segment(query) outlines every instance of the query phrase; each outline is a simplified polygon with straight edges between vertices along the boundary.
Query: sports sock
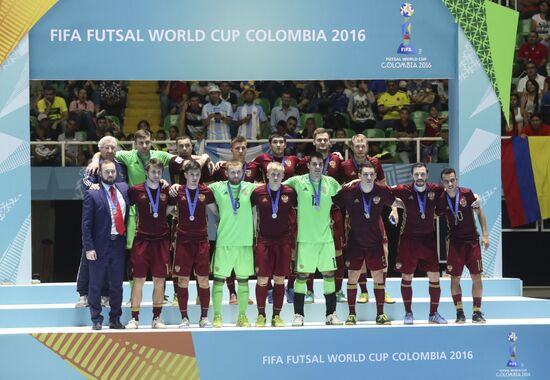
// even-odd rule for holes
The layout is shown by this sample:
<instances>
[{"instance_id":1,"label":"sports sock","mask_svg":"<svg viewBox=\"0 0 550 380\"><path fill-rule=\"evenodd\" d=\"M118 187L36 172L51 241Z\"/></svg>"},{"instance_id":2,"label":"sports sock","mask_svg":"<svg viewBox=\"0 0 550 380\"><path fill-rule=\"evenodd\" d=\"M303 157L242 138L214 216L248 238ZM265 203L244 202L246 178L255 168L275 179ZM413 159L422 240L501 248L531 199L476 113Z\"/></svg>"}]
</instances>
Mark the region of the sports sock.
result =
<instances>
[{"instance_id":1,"label":"sports sock","mask_svg":"<svg viewBox=\"0 0 550 380\"><path fill-rule=\"evenodd\" d=\"M162 304L157 304L153 303L153 319L158 318L159 318L162 310Z\"/></svg>"},{"instance_id":2,"label":"sports sock","mask_svg":"<svg viewBox=\"0 0 550 380\"><path fill-rule=\"evenodd\" d=\"M343 255L341 255L336 257L336 262L337 268L335 274L335 287L337 292L341 290L342 286L343 279L345 274L345 264L344 260Z\"/></svg>"},{"instance_id":3,"label":"sports sock","mask_svg":"<svg viewBox=\"0 0 550 380\"><path fill-rule=\"evenodd\" d=\"M294 308L295 315L296 314L300 314L298 315L304 316L304 302L305 294L301 293L296 293L295 291L294 304L293 302ZM298 281L297 279L296 284L298 284L299 280ZM305 284L304 282L304 286L305 288Z\"/></svg>"},{"instance_id":4,"label":"sports sock","mask_svg":"<svg viewBox=\"0 0 550 380\"><path fill-rule=\"evenodd\" d=\"M327 316L334 313L336 309L336 295L334 291L333 293L325 294L326 306L326 316Z\"/></svg>"},{"instance_id":5,"label":"sports sock","mask_svg":"<svg viewBox=\"0 0 550 380\"><path fill-rule=\"evenodd\" d=\"M408 313L412 312L412 307L411 309L412 301L412 281L409 281L402 279L401 284L401 292L405 310Z\"/></svg>"},{"instance_id":6,"label":"sports sock","mask_svg":"<svg viewBox=\"0 0 550 380\"><path fill-rule=\"evenodd\" d=\"M246 311L248 306L249 292L248 279L238 279L238 287L237 292L238 304L239 314L246 314ZM264 301L265 303L265 298Z\"/></svg>"},{"instance_id":7,"label":"sports sock","mask_svg":"<svg viewBox=\"0 0 550 380\"><path fill-rule=\"evenodd\" d=\"M478 312L481 311L481 307L482 297L473 297L473 310L474 312Z\"/></svg>"},{"instance_id":8,"label":"sports sock","mask_svg":"<svg viewBox=\"0 0 550 380\"><path fill-rule=\"evenodd\" d=\"M201 318L206 317L207 317L208 313L209 306L210 300L210 287L202 288L199 285L198 290L198 294L201 307ZM220 286L222 290L223 292L223 285Z\"/></svg>"},{"instance_id":9,"label":"sports sock","mask_svg":"<svg viewBox=\"0 0 550 380\"><path fill-rule=\"evenodd\" d=\"M236 294L235 281L236 278L233 272L228 278L226 278L227 287L230 295L235 294Z\"/></svg>"},{"instance_id":10,"label":"sports sock","mask_svg":"<svg viewBox=\"0 0 550 380\"><path fill-rule=\"evenodd\" d=\"M258 310L258 314L261 315L265 316L265 307L268 288L267 284L264 286L262 286L258 283L256 283L255 291Z\"/></svg>"},{"instance_id":11,"label":"sports sock","mask_svg":"<svg viewBox=\"0 0 550 380\"><path fill-rule=\"evenodd\" d=\"M374 291L376 303L377 315L382 314L384 309L385 295L385 284L383 283L375 283L374 286Z\"/></svg>"},{"instance_id":12,"label":"sports sock","mask_svg":"<svg viewBox=\"0 0 550 380\"><path fill-rule=\"evenodd\" d=\"M273 291L273 315L279 315L283 305L285 289L284 284L274 284Z\"/></svg>"},{"instance_id":13,"label":"sports sock","mask_svg":"<svg viewBox=\"0 0 550 380\"><path fill-rule=\"evenodd\" d=\"M140 308L138 307L134 308L133 306L131 309L132 318L136 320L137 321L139 321L139 316Z\"/></svg>"},{"instance_id":14,"label":"sports sock","mask_svg":"<svg viewBox=\"0 0 550 380\"><path fill-rule=\"evenodd\" d=\"M335 278L333 277L326 277L326 275L323 279L324 294L328 294L335 293L336 289L335 288Z\"/></svg>"},{"instance_id":15,"label":"sports sock","mask_svg":"<svg viewBox=\"0 0 550 380\"><path fill-rule=\"evenodd\" d=\"M212 291L212 296L214 315L220 315L221 313L221 307L223 295L223 286L224 280L222 280L214 279L214 281ZM201 302L201 308L202 306L202 300Z\"/></svg>"},{"instance_id":16,"label":"sports sock","mask_svg":"<svg viewBox=\"0 0 550 380\"><path fill-rule=\"evenodd\" d=\"M182 319L184 318L188 318L188 312L187 314L188 304L188 299L189 295L188 291L188 287L178 287L177 290L177 298L180 311Z\"/></svg>"},{"instance_id":17,"label":"sports sock","mask_svg":"<svg viewBox=\"0 0 550 380\"><path fill-rule=\"evenodd\" d=\"M357 288L357 284L350 284L348 281L347 288L347 299L349 310L349 314L356 314L356 306Z\"/></svg>"},{"instance_id":18,"label":"sports sock","mask_svg":"<svg viewBox=\"0 0 550 380\"><path fill-rule=\"evenodd\" d=\"M175 294L177 295L178 287L178 279L176 278L172 278L174 293Z\"/></svg>"},{"instance_id":19,"label":"sports sock","mask_svg":"<svg viewBox=\"0 0 550 380\"><path fill-rule=\"evenodd\" d=\"M297 278L295 283L294 288L295 294L301 294L305 295L306 291L306 280L301 278Z\"/></svg>"},{"instance_id":20,"label":"sports sock","mask_svg":"<svg viewBox=\"0 0 550 380\"><path fill-rule=\"evenodd\" d=\"M453 302L455 306L456 310L463 309L462 300L462 295L463 294L460 293L452 295Z\"/></svg>"},{"instance_id":21,"label":"sports sock","mask_svg":"<svg viewBox=\"0 0 550 380\"><path fill-rule=\"evenodd\" d=\"M361 293L367 293L368 295L367 284L367 274L365 273L361 273L359 278L358 283L360 287Z\"/></svg>"},{"instance_id":22,"label":"sports sock","mask_svg":"<svg viewBox=\"0 0 550 380\"><path fill-rule=\"evenodd\" d=\"M440 283L439 281L435 282L430 281L429 284L430 306L430 315L432 315L437 311L439 303L441 292Z\"/></svg>"}]
</instances>

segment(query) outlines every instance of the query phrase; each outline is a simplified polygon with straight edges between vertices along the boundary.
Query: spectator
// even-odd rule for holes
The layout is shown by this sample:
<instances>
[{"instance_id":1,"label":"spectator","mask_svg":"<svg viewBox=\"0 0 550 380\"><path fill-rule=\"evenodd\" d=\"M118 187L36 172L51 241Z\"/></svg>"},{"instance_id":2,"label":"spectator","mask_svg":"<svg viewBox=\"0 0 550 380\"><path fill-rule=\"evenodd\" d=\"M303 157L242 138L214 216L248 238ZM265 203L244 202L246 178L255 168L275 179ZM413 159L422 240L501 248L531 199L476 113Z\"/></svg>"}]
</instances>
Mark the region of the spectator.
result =
<instances>
[{"instance_id":1,"label":"spectator","mask_svg":"<svg viewBox=\"0 0 550 380\"><path fill-rule=\"evenodd\" d=\"M324 81L308 81L304 88L298 107L302 112L309 113L317 113L321 111L321 109L326 108L326 104L328 104L328 89Z\"/></svg>"},{"instance_id":2,"label":"spectator","mask_svg":"<svg viewBox=\"0 0 550 380\"><path fill-rule=\"evenodd\" d=\"M191 93L189 96L189 100L184 101L180 115L180 128L183 135L189 135L194 140L202 140L205 136L205 126L204 126L201 118L203 105L200 102L200 95L196 93Z\"/></svg>"},{"instance_id":3,"label":"spectator","mask_svg":"<svg viewBox=\"0 0 550 380\"><path fill-rule=\"evenodd\" d=\"M242 106L238 107L236 112L234 113L233 118L238 128L237 136L244 136L247 140L260 139L263 134L265 129L267 126L267 118L262 107L254 102L256 98L257 94L255 87L251 86L243 88L242 95L245 102Z\"/></svg>"},{"instance_id":4,"label":"spectator","mask_svg":"<svg viewBox=\"0 0 550 380\"><path fill-rule=\"evenodd\" d=\"M298 122L298 131L300 126L299 122L300 118L300 114L298 108L291 106L291 102L292 98L289 92L286 91L281 94L281 106L277 106L272 109L270 122L271 124L271 131L276 132L277 123L281 120L287 121L290 116L294 117Z\"/></svg>"},{"instance_id":5,"label":"spectator","mask_svg":"<svg viewBox=\"0 0 550 380\"><path fill-rule=\"evenodd\" d=\"M376 98L377 98L382 94L387 91L387 82L384 80L369 80L368 82L368 86L371 91L375 94Z\"/></svg>"},{"instance_id":6,"label":"spectator","mask_svg":"<svg viewBox=\"0 0 550 380\"><path fill-rule=\"evenodd\" d=\"M539 8L538 6L539 0L515 0L519 2L519 6L520 16L521 19L528 19L530 18L539 12Z\"/></svg>"},{"instance_id":7,"label":"spectator","mask_svg":"<svg viewBox=\"0 0 550 380\"><path fill-rule=\"evenodd\" d=\"M201 118L205 128L206 126L207 140L231 140L230 126L233 114L231 104L221 100L221 89L216 85L214 85L209 88L209 97L210 101L203 108ZM224 143L215 145L218 147L230 148L229 143Z\"/></svg>"},{"instance_id":8,"label":"spectator","mask_svg":"<svg viewBox=\"0 0 550 380\"><path fill-rule=\"evenodd\" d=\"M221 92L220 96L221 100L231 104L232 110L232 112L235 112L237 108L238 104L238 96L231 91L231 86L230 82L226 81L222 81L219 85Z\"/></svg>"},{"instance_id":9,"label":"spectator","mask_svg":"<svg viewBox=\"0 0 550 380\"><path fill-rule=\"evenodd\" d=\"M177 146L176 142L178 135L178 128L175 126L171 126L169 129L169 134L168 138L171 142L167 144L167 148L168 152L172 154L177 155Z\"/></svg>"},{"instance_id":10,"label":"spectator","mask_svg":"<svg viewBox=\"0 0 550 380\"><path fill-rule=\"evenodd\" d=\"M536 65L533 63L528 63L526 66L526 75L520 78L517 85L517 91L521 96L525 91L527 80L533 80L537 82L541 96L542 92L546 85L546 78L543 76L537 73Z\"/></svg>"},{"instance_id":11,"label":"spectator","mask_svg":"<svg viewBox=\"0 0 550 380\"><path fill-rule=\"evenodd\" d=\"M441 137L442 133L442 127L445 122L447 122L448 118L447 116L439 116L439 112L436 106L432 105L429 110L429 115L425 122L425 128L424 137ZM421 162L428 163L436 163L438 156L438 144L434 141L421 141Z\"/></svg>"},{"instance_id":12,"label":"spectator","mask_svg":"<svg viewBox=\"0 0 550 380\"><path fill-rule=\"evenodd\" d=\"M548 18L549 4L547 1L544 0L539 2L539 13L532 16L531 21L531 31L537 33L541 43L547 48L549 47L550 37L550 23Z\"/></svg>"},{"instance_id":13,"label":"spectator","mask_svg":"<svg viewBox=\"0 0 550 380\"><path fill-rule=\"evenodd\" d=\"M529 116L536 112L540 111L541 100L538 83L534 80L528 79L526 85L526 91L522 95L520 103L520 107L524 109L527 115Z\"/></svg>"},{"instance_id":14,"label":"spectator","mask_svg":"<svg viewBox=\"0 0 550 380\"><path fill-rule=\"evenodd\" d=\"M166 139L166 134L164 130L160 129L155 133L154 140L159 141L165 141ZM166 144L156 143L153 144L153 149L161 151L168 151L168 148Z\"/></svg>"},{"instance_id":15,"label":"spectator","mask_svg":"<svg viewBox=\"0 0 550 380\"><path fill-rule=\"evenodd\" d=\"M313 139L315 130L317 128L315 118L307 118L305 121L305 126L302 132L302 138L307 139ZM315 147L314 147L312 142L305 143L301 143L298 147L298 151L304 156L308 156L315 151ZM287 119L287 130L289 121Z\"/></svg>"},{"instance_id":16,"label":"spectator","mask_svg":"<svg viewBox=\"0 0 550 380\"><path fill-rule=\"evenodd\" d=\"M393 128L396 132L396 138L412 138L417 137L417 128L415 122L409 119L409 110L404 107L399 112L399 119L393 121ZM407 164L414 160L414 156L415 146L412 141L403 141L397 143L397 152L401 162Z\"/></svg>"},{"instance_id":17,"label":"spectator","mask_svg":"<svg viewBox=\"0 0 550 380\"><path fill-rule=\"evenodd\" d=\"M208 90L211 85L208 82L204 81L193 81L191 82L190 83L190 92L193 92L197 94L201 97L201 101L202 100L208 95Z\"/></svg>"},{"instance_id":18,"label":"spectator","mask_svg":"<svg viewBox=\"0 0 550 380\"><path fill-rule=\"evenodd\" d=\"M526 121L527 121L528 117L524 109L520 105L519 98L518 94L515 93L510 95L510 110L509 117L510 123L505 125L505 130L503 135L510 136L516 136L520 135Z\"/></svg>"},{"instance_id":19,"label":"spectator","mask_svg":"<svg viewBox=\"0 0 550 380\"><path fill-rule=\"evenodd\" d=\"M282 93L290 93L292 98L298 98L298 92L293 82L291 81L265 81L261 83L261 88L257 89L261 91L263 98L268 98L272 107L275 105L276 100L280 97Z\"/></svg>"},{"instance_id":20,"label":"spectator","mask_svg":"<svg viewBox=\"0 0 550 380\"><path fill-rule=\"evenodd\" d=\"M83 166L85 163L83 152L83 146L74 144L65 144L65 166ZM77 132L77 123L74 119L69 119L66 128L65 132L58 136L58 141L74 142L75 141L85 141L81 133Z\"/></svg>"},{"instance_id":21,"label":"spectator","mask_svg":"<svg viewBox=\"0 0 550 380\"><path fill-rule=\"evenodd\" d=\"M89 135L92 135L94 130L94 122L93 118L95 115L95 107L94 103L87 98L87 92L84 88L78 89L78 95L77 99L72 101L69 106L69 111L72 118L77 122L76 124L82 129L87 131Z\"/></svg>"},{"instance_id":22,"label":"spectator","mask_svg":"<svg viewBox=\"0 0 550 380\"><path fill-rule=\"evenodd\" d=\"M52 123L50 127L51 130L60 134L65 127L66 122L68 119L68 111L66 103L62 97L56 96L56 90L52 87L46 87L44 90L44 97L37 102L37 109L40 114L45 114Z\"/></svg>"},{"instance_id":23,"label":"spectator","mask_svg":"<svg viewBox=\"0 0 550 380\"><path fill-rule=\"evenodd\" d=\"M376 124L376 120L373 112L372 107L376 100L373 92L369 90L367 81L363 80L357 81L357 92L352 95L348 104L347 110L351 120L351 127L355 132L360 133L365 129L374 128Z\"/></svg>"},{"instance_id":24,"label":"spectator","mask_svg":"<svg viewBox=\"0 0 550 380\"><path fill-rule=\"evenodd\" d=\"M347 148L346 142L345 141L342 141L338 142L334 142L332 146L331 147L330 152L336 152L340 153L343 157L345 157ZM337 129L334 134L334 138L339 139L345 139L346 137L346 133L344 129Z\"/></svg>"},{"instance_id":25,"label":"spectator","mask_svg":"<svg viewBox=\"0 0 550 380\"><path fill-rule=\"evenodd\" d=\"M533 113L530 118L530 124L525 127L521 132L521 137L534 136L550 136L550 126L542 123L542 115L539 113Z\"/></svg>"},{"instance_id":26,"label":"spectator","mask_svg":"<svg viewBox=\"0 0 550 380\"><path fill-rule=\"evenodd\" d=\"M33 165L38 166L58 166L60 163L59 150L57 145L40 144L38 145L32 145L32 153L31 157L33 160ZM56 140L57 136L55 132L50 129L50 120L46 114L41 114L38 116L39 124L36 130L35 141L44 142L52 141Z\"/></svg>"},{"instance_id":27,"label":"spectator","mask_svg":"<svg viewBox=\"0 0 550 380\"><path fill-rule=\"evenodd\" d=\"M293 117L289 117L287 122L282 120L278 122L281 126L280 130L284 128L284 135L287 140L285 151L284 155L292 155L296 156L298 153L298 143L294 142L288 142L289 139L301 139L302 137L297 130L297 120Z\"/></svg>"},{"instance_id":28,"label":"spectator","mask_svg":"<svg viewBox=\"0 0 550 380\"><path fill-rule=\"evenodd\" d=\"M387 91L382 94L378 100L378 107L379 115L381 115L383 120L382 127L385 128L393 127L393 121L400 119L400 109L410 104L410 100L406 93L398 92L397 81L391 80L387 82Z\"/></svg>"},{"instance_id":29,"label":"spectator","mask_svg":"<svg viewBox=\"0 0 550 380\"><path fill-rule=\"evenodd\" d=\"M137 127L138 130L146 130L150 133L151 133L151 129L150 124L147 120L143 119L138 122Z\"/></svg>"},{"instance_id":30,"label":"spectator","mask_svg":"<svg viewBox=\"0 0 550 380\"><path fill-rule=\"evenodd\" d=\"M348 107L349 99L346 93L346 89L344 81L333 81L334 85L334 91L332 91L328 98L329 104L329 113L342 112L346 112Z\"/></svg>"},{"instance_id":31,"label":"spectator","mask_svg":"<svg viewBox=\"0 0 550 380\"><path fill-rule=\"evenodd\" d=\"M108 114L106 115L115 116L120 120L122 119L123 101L124 94L123 93L121 83L120 81L102 81L99 85L98 89L100 100L100 107Z\"/></svg>"},{"instance_id":32,"label":"spectator","mask_svg":"<svg viewBox=\"0 0 550 380\"><path fill-rule=\"evenodd\" d=\"M543 76L547 75L546 69L546 65L548 56L548 51L546 47L538 41L538 36L536 32L530 32L527 38L527 42L522 45L519 49L517 59L525 68L528 63L533 63L536 67L539 74Z\"/></svg>"},{"instance_id":33,"label":"spectator","mask_svg":"<svg viewBox=\"0 0 550 380\"><path fill-rule=\"evenodd\" d=\"M286 134L287 132L287 122L283 120L281 120L277 123L276 132L277 134L282 135Z\"/></svg>"},{"instance_id":34,"label":"spectator","mask_svg":"<svg viewBox=\"0 0 550 380\"><path fill-rule=\"evenodd\" d=\"M436 98L436 93L432 89L431 84L426 80L419 79L421 80L412 80L408 82L407 89L407 94L411 100L411 111L429 111L430 106L434 105Z\"/></svg>"},{"instance_id":35,"label":"spectator","mask_svg":"<svg viewBox=\"0 0 550 380\"><path fill-rule=\"evenodd\" d=\"M160 85L160 92L161 114L161 120L164 120L168 114L177 114L180 112L180 108L183 101L187 100L187 95L189 91L187 84L183 81L163 81Z\"/></svg>"}]
</instances>

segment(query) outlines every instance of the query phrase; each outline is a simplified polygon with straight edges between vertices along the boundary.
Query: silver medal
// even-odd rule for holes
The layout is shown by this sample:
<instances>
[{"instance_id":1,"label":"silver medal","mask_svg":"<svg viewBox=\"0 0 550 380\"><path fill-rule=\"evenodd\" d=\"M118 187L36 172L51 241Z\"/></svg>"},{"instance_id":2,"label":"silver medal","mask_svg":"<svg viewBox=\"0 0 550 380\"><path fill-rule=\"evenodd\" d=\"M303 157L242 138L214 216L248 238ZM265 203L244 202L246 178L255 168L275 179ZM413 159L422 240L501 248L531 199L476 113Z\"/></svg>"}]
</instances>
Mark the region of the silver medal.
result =
<instances>
[{"instance_id":1,"label":"silver medal","mask_svg":"<svg viewBox=\"0 0 550 380\"><path fill-rule=\"evenodd\" d=\"M195 219L195 218L192 214L190 217L189 215L189 220L192 221L196 220Z\"/></svg>"},{"instance_id":2,"label":"silver medal","mask_svg":"<svg viewBox=\"0 0 550 380\"><path fill-rule=\"evenodd\" d=\"M156 213L153 213L153 217L156 218L158 218L158 213L154 212Z\"/></svg>"},{"instance_id":3,"label":"silver medal","mask_svg":"<svg viewBox=\"0 0 550 380\"><path fill-rule=\"evenodd\" d=\"M275 213L273 213L272 216L273 219L276 219L277 218L277 214Z\"/></svg>"},{"instance_id":4,"label":"silver medal","mask_svg":"<svg viewBox=\"0 0 550 380\"><path fill-rule=\"evenodd\" d=\"M424 219L426 218L425 214L421 214L421 219L425 220Z\"/></svg>"},{"instance_id":5,"label":"silver medal","mask_svg":"<svg viewBox=\"0 0 550 380\"><path fill-rule=\"evenodd\" d=\"M370 213L366 213L364 214L366 218L366 219L370 219Z\"/></svg>"}]
</instances>

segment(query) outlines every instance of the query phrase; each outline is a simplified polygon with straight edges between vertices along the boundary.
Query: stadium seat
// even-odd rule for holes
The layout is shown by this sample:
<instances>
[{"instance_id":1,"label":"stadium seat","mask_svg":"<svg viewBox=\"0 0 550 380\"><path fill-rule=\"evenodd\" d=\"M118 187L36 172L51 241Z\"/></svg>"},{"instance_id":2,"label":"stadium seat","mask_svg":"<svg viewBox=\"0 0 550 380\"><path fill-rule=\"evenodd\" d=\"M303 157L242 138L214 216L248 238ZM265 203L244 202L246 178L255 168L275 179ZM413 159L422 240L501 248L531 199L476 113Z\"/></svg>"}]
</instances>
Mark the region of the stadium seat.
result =
<instances>
[{"instance_id":1,"label":"stadium seat","mask_svg":"<svg viewBox=\"0 0 550 380\"><path fill-rule=\"evenodd\" d=\"M39 123L37 117L34 116L30 116L30 125L31 125L33 129L36 129L37 128Z\"/></svg>"},{"instance_id":2,"label":"stadium seat","mask_svg":"<svg viewBox=\"0 0 550 380\"><path fill-rule=\"evenodd\" d=\"M354 130L353 129L345 128L344 127L345 134L346 132L346 137L349 138L353 137L356 134Z\"/></svg>"},{"instance_id":3,"label":"stadium seat","mask_svg":"<svg viewBox=\"0 0 550 380\"><path fill-rule=\"evenodd\" d=\"M444 145L439 148L438 158L439 162L448 162L449 160L449 147L448 145Z\"/></svg>"},{"instance_id":4,"label":"stadium seat","mask_svg":"<svg viewBox=\"0 0 550 380\"><path fill-rule=\"evenodd\" d=\"M416 111L411 114L411 119L412 121L413 119L418 129L420 125L424 125L425 120L426 120L429 115L427 112L423 111Z\"/></svg>"},{"instance_id":5,"label":"stadium seat","mask_svg":"<svg viewBox=\"0 0 550 380\"><path fill-rule=\"evenodd\" d=\"M118 117L116 116L105 116L106 119L109 120L109 121L112 125L113 123L120 127L122 130L122 126L120 121Z\"/></svg>"},{"instance_id":6,"label":"stadium seat","mask_svg":"<svg viewBox=\"0 0 550 380\"><path fill-rule=\"evenodd\" d=\"M274 107L281 106L282 102L281 97L280 97L275 100ZM297 100L295 98L291 98L291 106L296 107L297 107Z\"/></svg>"},{"instance_id":7,"label":"stadium seat","mask_svg":"<svg viewBox=\"0 0 550 380\"><path fill-rule=\"evenodd\" d=\"M312 118L315 120L316 128L320 128L324 127L324 123L322 115L319 113L305 113L307 114L302 114L300 117L300 123L302 130L305 126L306 122L307 119Z\"/></svg>"},{"instance_id":8,"label":"stadium seat","mask_svg":"<svg viewBox=\"0 0 550 380\"><path fill-rule=\"evenodd\" d=\"M448 123L444 123L442 126L442 127L441 131L443 132L447 132L448 134L449 130L449 126Z\"/></svg>"},{"instance_id":9,"label":"stadium seat","mask_svg":"<svg viewBox=\"0 0 550 380\"><path fill-rule=\"evenodd\" d=\"M344 112L336 112L336 114L341 116L344 120L346 124L346 127L344 128L349 128L351 123L351 122L350 118L348 114Z\"/></svg>"},{"instance_id":10,"label":"stadium seat","mask_svg":"<svg viewBox=\"0 0 550 380\"><path fill-rule=\"evenodd\" d=\"M527 35L531 30L531 20L530 18L528 19L520 20L519 25L519 33L523 35Z\"/></svg>"},{"instance_id":11,"label":"stadium seat","mask_svg":"<svg viewBox=\"0 0 550 380\"><path fill-rule=\"evenodd\" d=\"M169 130L171 126L174 126L179 127L179 120L180 116L178 115L167 115L164 120L163 124L163 128L167 135L169 132Z\"/></svg>"},{"instance_id":12,"label":"stadium seat","mask_svg":"<svg viewBox=\"0 0 550 380\"><path fill-rule=\"evenodd\" d=\"M386 136L385 131L380 129L364 129L362 133L368 138L385 138Z\"/></svg>"}]
</instances>

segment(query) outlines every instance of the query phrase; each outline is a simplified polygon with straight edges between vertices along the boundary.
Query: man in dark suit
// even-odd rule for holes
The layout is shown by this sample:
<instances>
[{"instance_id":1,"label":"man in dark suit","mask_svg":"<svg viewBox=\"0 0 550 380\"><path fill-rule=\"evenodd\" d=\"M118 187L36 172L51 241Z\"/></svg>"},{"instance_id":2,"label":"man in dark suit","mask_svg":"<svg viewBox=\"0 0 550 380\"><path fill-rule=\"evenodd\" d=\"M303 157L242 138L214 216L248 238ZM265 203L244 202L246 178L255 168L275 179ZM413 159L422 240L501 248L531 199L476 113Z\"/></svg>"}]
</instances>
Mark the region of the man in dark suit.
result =
<instances>
[{"instance_id":1,"label":"man in dark suit","mask_svg":"<svg viewBox=\"0 0 550 380\"><path fill-rule=\"evenodd\" d=\"M126 242L125 227L124 222L127 217L129 208L128 187L125 183L120 182L116 183L117 173L115 162L105 159L100 165L100 174L101 178L100 191L88 190L84 193L82 224L83 243L86 257L89 261L89 286L88 301L94 330L101 330L103 319L100 298L101 289L105 275L109 279L110 313L109 327L116 329L125 329L120 322L122 295L122 285L124 269L124 254Z\"/></svg>"}]
</instances>

